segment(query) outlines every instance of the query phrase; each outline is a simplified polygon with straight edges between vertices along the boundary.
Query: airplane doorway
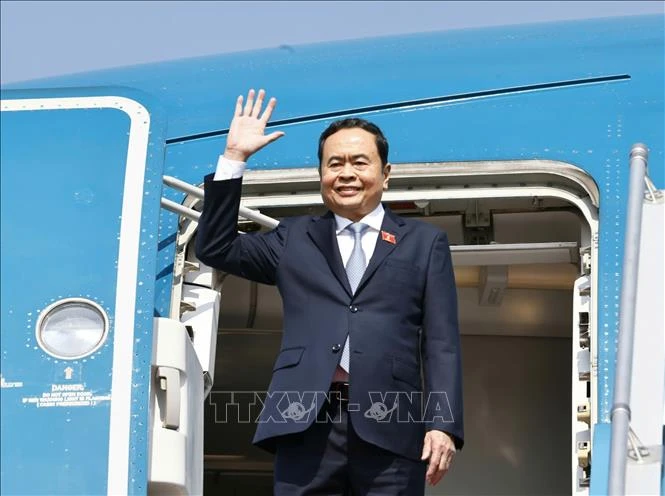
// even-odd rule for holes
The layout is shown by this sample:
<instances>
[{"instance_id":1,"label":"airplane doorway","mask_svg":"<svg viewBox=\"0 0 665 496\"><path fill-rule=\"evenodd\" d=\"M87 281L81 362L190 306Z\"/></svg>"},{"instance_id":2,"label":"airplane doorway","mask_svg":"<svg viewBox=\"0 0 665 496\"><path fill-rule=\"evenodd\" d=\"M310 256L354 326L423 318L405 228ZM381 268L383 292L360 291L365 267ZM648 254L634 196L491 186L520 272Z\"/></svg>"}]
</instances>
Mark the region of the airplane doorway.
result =
<instances>
[{"instance_id":1,"label":"airplane doorway","mask_svg":"<svg viewBox=\"0 0 665 496\"><path fill-rule=\"evenodd\" d=\"M588 272L595 257L596 214L593 187L577 187L573 196L570 185L560 193L550 177L512 178L484 175L446 178L408 172L406 166L393 182L386 203L397 213L435 224L447 232L452 246L458 292L463 354L466 446L456 457L452 470L437 487L427 489L426 494L569 494L583 469L575 467L577 441L586 425L576 422L576 390L583 390L592 406L595 386L588 371L579 372L580 344L574 328L575 281ZM281 302L276 289L228 276L223 283L214 385L205 408L205 494L272 494L272 456L250 445L256 424L228 415L229 391L265 391L281 341ZM322 207L308 199L312 190L292 192L266 191L268 179L249 180L244 198L248 207L260 206L262 213L275 218L322 211ZM254 230L260 227L250 222L239 222L240 230ZM592 343L588 343L589 356L593 353Z\"/></svg>"}]
</instances>

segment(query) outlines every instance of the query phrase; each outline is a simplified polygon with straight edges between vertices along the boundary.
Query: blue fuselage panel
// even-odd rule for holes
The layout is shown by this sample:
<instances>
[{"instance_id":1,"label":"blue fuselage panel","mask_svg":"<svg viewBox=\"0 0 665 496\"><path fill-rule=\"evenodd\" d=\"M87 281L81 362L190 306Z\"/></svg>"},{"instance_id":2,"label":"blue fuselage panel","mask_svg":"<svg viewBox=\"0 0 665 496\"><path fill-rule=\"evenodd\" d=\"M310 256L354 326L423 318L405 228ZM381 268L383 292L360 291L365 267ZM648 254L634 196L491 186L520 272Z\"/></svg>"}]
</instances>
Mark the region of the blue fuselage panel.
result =
<instances>
[{"instance_id":1,"label":"blue fuselage panel","mask_svg":"<svg viewBox=\"0 0 665 496\"><path fill-rule=\"evenodd\" d=\"M121 106L103 99L42 99L44 106L29 98L24 109L16 101L3 100L1 168L2 236L1 297L2 318L1 494L107 494L112 475L120 480L124 492L133 492L131 471L146 473L148 396L153 307L154 249L148 247L147 237L156 238L156 223L146 223L146 216L157 218L161 165L154 171L147 170L149 116L138 119ZM38 338L38 320L46 308L68 298L86 299L100 306L108 317L108 332L102 344L90 354L71 359L45 348ZM118 423L115 412L126 412L126 418Z\"/></svg>"}]
</instances>

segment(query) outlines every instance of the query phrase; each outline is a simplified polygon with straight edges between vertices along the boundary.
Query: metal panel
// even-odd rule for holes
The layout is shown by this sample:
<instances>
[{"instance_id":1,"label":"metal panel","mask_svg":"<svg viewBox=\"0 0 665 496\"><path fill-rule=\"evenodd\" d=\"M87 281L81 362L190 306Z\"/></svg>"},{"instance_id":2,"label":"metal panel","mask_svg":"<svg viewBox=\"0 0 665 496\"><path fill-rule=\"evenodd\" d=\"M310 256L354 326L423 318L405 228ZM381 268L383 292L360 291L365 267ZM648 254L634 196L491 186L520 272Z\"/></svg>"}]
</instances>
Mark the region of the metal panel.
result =
<instances>
[{"instance_id":1,"label":"metal panel","mask_svg":"<svg viewBox=\"0 0 665 496\"><path fill-rule=\"evenodd\" d=\"M2 102L2 379L2 492L9 494L88 494L140 492L146 485L147 432L148 384L151 345L155 247L146 245L156 229L162 157L149 155L150 131L155 131L152 139L160 140L161 132L144 106L124 96L72 96L73 92L50 92L46 95L6 93ZM88 356L70 360L53 357L39 346L34 324L44 309L56 300L80 296L99 304L110 318L110 333L101 347Z\"/></svg>"},{"instance_id":2,"label":"metal panel","mask_svg":"<svg viewBox=\"0 0 665 496\"><path fill-rule=\"evenodd\" d=\"M301 121L310 116L350 112L426 99L451 109L470 101L494 106L505 100L509 88L526 88L545 83L569 84L573 81L625 75L644 77L647 83L660 84L643 75L663 58L663 16L634 17L597 20L460 30L300 46L286 46L247 53L214 55L206 57L60 77L29 83L33 88L97 83L130 85L152 94L167 104L170 116L169 137L174 138L202 133L224 134L237 95L256 84L269 84L270 91L281 100L274 119ZM483 136L483 117L451 120L459 131L467 126L478 129L463 143L438 121L431 129L440 139L430 141L427 146L446 140L457 151L471 142L473 149L487 156L476 137ZM524 136L532 130L549 140L551 134L533 125L529 127L511 121L504 109L493 107L491 113L502 120L501 139L516 139L524 148L532 144ZM315 139L300 140L294 135L300 155L315 155ZM278 148L262 154L268 165L277 159L280 163L299 164L304 160L279 160L274 153ZM557 115L568 114L575 120L579 109L571 104L556 107ZM403 127L395 130L407 140L423 133ZM623 82L598 82L596 86L614 92ZM338 78L340 65L354 71L354 78ZM540 90L540 94L565 94L571 86L552 90ZM577 128L562 127L563 132L574 136ZM512 124L517 124L517 131L507 128ZM417 115L418 107L407 110ZM511 108L510 112L521 112L521 108ZM447 105L436 99L449 99ZM640 57L634 57L638 46Z\"/></svg>"}]
</instances>

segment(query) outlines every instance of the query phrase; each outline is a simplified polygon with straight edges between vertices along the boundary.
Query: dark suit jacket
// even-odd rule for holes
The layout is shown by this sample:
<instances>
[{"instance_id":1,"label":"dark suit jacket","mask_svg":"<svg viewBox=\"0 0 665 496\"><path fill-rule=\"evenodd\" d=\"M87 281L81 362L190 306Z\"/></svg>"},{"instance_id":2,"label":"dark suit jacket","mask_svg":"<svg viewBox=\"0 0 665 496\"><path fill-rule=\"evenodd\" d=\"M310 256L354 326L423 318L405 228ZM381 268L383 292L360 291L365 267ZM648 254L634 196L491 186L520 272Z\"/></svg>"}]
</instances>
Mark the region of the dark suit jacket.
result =
<instances>
[{"instance_id":1,"label":"dark suit jacket","mask_svg":"<svg viewBox=\"0 0 665 496\"><path fill-rule=\"evenodd\" d=\"M463 420L461 366L456 290L449 246L446 233L426 223L396 216L386 207L382 230L395 236L394 243L379 235L375 250L355 294L351 292L336 240L334 215L330 212L320 217L305 216L286 218L273 230L266 233L237 235L237 221L242 179L213 181L210 174L205 181L205 202L198 229L196 251L198 258L207 265L264 284L277 285L283 300L283 335L280 352L275 361L271 383L254 439L255 444L272 451L276 437L305 430L315 420L321 397L316 392L327 393L348 331L351 337L349 417L359 436L369 442L396 453L415 459L420 459L425 432L430 429L443 430L453 435L458 449L463 445Z\"/></svg>"}]
</instances>

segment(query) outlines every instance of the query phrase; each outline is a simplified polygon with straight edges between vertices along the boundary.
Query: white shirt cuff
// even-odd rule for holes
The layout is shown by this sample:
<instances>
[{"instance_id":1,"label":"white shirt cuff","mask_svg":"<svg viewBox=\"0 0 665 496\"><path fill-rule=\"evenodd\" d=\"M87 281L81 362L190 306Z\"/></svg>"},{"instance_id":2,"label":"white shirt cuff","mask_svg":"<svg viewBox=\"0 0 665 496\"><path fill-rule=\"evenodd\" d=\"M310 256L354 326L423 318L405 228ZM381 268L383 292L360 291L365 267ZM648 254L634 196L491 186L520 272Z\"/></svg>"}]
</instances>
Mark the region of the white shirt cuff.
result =
<instances>
[{"instance_id":1,"label":"white shirt cuff","mask_svg":"<svg viewBox=\"0 0 665 496\"><path fill-rule=\"evenodd\" d=\"M229 159L220 154L218 161L216 170L213 180L223 180L234 179L242 177L246 166L245 162Z\"/></svg>"}]
</instances>

